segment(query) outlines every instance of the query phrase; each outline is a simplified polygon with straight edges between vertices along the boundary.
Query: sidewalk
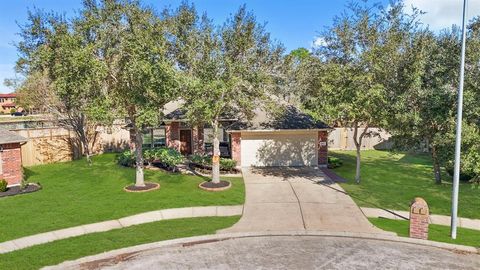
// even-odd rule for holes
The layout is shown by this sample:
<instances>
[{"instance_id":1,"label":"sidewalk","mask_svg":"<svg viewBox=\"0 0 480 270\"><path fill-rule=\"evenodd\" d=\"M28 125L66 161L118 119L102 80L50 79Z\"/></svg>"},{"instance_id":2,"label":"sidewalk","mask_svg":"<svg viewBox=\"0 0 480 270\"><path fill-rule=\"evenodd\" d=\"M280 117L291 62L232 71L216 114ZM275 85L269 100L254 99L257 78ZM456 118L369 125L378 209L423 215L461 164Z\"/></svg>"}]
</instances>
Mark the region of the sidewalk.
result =
<instances>
[{"instance_id":1,"label":"sidewalk","mask_svg":"<svg viewBox=\"0 0 480 270\"><path fill-rule=\"evenodd\" d=\"M22 249L29 247L54 241L92 233L108 231L146 223L172 219L200 217L209 217L232 216L242 215L243 209L243 205L237 205L233 206L215 206L197 207L177 208L160 210L147 212L126 217L119 219L84 225L42 233L12 240L0 243L0 254Z\"/></svg>"},{"instance_id":2,"label":"sidewalk","mask_svg":"<svg viewBox=\"0 0 480 270\"><path fill-rule=\"evenodd\" d=\"M365 215L365 216L375 218L380 218L378 217L397 220L409 220L409 212L407 211L388 210L376 208L361 207L361 209ZM472 219L459 217L457 220L458 222L458 227L467 228L469 229L480 230L480 219ZM430 215L429 220L430 224L435 224L439 225L450 226L451 217L443 215Z\"/></svg>"}]
</instances>

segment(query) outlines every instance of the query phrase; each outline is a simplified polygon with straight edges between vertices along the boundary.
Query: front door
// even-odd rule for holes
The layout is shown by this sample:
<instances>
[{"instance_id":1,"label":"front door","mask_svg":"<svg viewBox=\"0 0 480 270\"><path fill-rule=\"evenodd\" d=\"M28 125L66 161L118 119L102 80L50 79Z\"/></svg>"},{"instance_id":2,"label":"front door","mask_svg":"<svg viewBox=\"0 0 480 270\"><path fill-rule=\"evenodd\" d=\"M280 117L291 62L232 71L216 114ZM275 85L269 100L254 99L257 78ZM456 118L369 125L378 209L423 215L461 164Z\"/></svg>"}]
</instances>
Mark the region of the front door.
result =
<instances>
[{"instance_id":1,"label":"front door","mask_svg":"<svg viewBox=\"0 0 480 270\"><path fill-rule=\"evenodd\" d=\"M184 155L188 155L192 154L191 144L192 136L191 130L180 130L180 152Z\"/></svg>"}]
</instances>

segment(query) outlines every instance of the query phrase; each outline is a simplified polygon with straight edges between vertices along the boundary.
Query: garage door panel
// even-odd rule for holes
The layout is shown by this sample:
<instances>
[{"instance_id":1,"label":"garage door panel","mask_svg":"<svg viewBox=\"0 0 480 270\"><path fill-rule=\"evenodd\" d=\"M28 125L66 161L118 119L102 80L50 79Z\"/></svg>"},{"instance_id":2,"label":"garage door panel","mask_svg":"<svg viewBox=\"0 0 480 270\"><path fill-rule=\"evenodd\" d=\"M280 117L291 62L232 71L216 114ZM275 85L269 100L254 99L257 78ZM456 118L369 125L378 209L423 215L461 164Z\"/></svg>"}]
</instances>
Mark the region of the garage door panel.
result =
<instances>
[{"instance_id":1,"label":"garage door panel","mask_svg":"<svg viewBox=\"0 0 480 270\"><path fill-rule=\"evenodd\" d=\"M316 149L317 139L316 133L302 133L297 133L280 134L270 133L266 134L256 133L242 134L241 151L242 166L316 166L318 158Z\"/></svg>"}]
</instances>

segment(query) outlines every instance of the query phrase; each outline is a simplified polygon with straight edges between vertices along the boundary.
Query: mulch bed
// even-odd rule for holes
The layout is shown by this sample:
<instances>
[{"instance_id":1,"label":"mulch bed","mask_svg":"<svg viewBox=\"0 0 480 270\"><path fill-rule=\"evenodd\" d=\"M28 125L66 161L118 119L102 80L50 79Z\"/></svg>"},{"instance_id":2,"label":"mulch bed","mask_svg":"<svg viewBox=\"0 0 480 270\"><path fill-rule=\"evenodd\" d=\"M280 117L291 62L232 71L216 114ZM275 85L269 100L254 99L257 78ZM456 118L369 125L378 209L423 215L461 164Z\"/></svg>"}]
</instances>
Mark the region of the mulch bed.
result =
<instances>
[{"instance_id":1,"label":"mulch bed","mask_svg":"<svg viewBox=\"0 0 480 270\"><path fill-rule=\"evenodd\" d=\"M41 186L37 184L30 183L23 189L21 189L21 186L16 186L10 187L4 192L0 192L0 198L2 197L13 196L22 194L31 193L37 191L41 189Z\"/></svg>"},{"instance_id":2,"label":"mulch bed","mask_svg":"<svg viewBox=\"0 0 480 270\"><path fill-rule=\"evenodd\" d=\"M124 187L124 190L128 192L146 192L158 189L160 188L160 184L156 183L146 182L144 187L139 186L131 185Z\"/></svg>"},{"instance_id":3,"label":"mulch bed","mask_svg":"<svg viewBox=\"0 0 480 270\"><path fill-rule=\"evenodd\" d=\"M210 181L206 181L199 184L199 188L209 191L220 191L228 189L232 186L231 182L222 180L218 183L214 183Z\"/></svg>"}]
</instances>

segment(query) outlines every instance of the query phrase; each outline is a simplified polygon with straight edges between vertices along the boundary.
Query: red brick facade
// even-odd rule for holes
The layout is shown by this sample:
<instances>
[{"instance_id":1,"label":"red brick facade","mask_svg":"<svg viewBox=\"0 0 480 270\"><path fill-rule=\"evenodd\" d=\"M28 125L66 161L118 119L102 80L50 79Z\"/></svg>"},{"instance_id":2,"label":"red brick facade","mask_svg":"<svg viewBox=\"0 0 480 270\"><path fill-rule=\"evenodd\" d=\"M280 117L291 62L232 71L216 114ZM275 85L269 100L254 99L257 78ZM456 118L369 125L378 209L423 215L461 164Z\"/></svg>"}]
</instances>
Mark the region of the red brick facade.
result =
<instances>
[{"instance_id":1,"label":"red brick facade","mask_svg":"<svg viewBox=\"0 0 480 270\"><path fill-rule=\"evenodd\" d=\"M21 183L23 176L22 166L21 147L20 143L14 143L10 144L5 144L0 146L4 149L0 152L0 160L1 164L0 171L0 179L5 179L8 183L8 185L17 185Z\"/></svg>"},{"instance_id":2,"label":"red brick facade","mask_svg":"<svg viewBox=\"0 0 480 270\"><path fill-rule=\"evenodd\" d=\"M172 122L166 126L165 135L166 133L166 143L167 147L174 148L180 151L180 129L179 122Z\"/></svg>"},{"instance_id":3,"label":"red brick facade","mask_svg":"<svg viewBox=\"0 0 480 270\"><path fill-rule=\"evenodd\" d=\"M328 162L328 131L319 131L318 134L318 143L317 147L318 151L318 166L325 167L327 166Z\"/></svg>"},{"instance_id":4,"label":"red brick facade","mask_svg":"<svg viewBox=\"0 0 480 270\"><path fill-rule=\"evenodd\" d=\"M204 141L204 128L202 127L196 127L192 129L192 135L193 153L196 154L202 154L205 152Z\"/></svg>"},{"instance_id":5,"label":"red brick facade","mask_svg":"<svg viewBox=\"0 0 480 270\"><path fill-rule=\"evenodd\" d=\"M236 161L237 167L240 167L241 165L241 133L239 132L235 132L230 134L231 136L231 153L232 159Z\"/></svg>"},{"instance_id":6,"label":"red brick facade","mask_svg":"<svg viewBox=\"0 0 480 270\"><path fill-rule=\"evenodd\" d=\"M427 203L421 198L415 198L411 205L410 210L410 227L409 234L411 238L428 239L429 214L429 209Z\"/></svg>"}]
</instances>

